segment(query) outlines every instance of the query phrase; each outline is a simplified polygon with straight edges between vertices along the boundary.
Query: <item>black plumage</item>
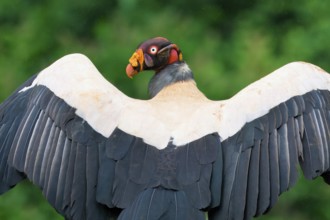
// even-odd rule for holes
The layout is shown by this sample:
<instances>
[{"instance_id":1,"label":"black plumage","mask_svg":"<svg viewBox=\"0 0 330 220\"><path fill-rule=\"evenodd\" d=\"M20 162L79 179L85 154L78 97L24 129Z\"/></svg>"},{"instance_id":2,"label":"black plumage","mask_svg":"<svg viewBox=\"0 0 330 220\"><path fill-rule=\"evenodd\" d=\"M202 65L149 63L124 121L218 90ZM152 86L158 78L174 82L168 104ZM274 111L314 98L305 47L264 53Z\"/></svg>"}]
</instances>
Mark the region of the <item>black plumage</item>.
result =
<instances>
[{"instance_id":1,"label":"black plumage","mask_svg":"<svg viewBox=\"0 0 330 220\"><path fill-rule=\"evenodd\" d=\"M324 102L322 97L316 94L325 94L324 91L313 91L299 98L295 97L270 110L268 114L259 119L247 123L239 132L222 143L229 146L224 149L236 148L240 152L234 159L230 157L229 164L226 159L230 155L236 155L231 151L224 159L225 169L229 174L224 174L227 180L232 180L234 183L224 183L233 187L232 189L226 188L223 190L228 197L232 198L231 202L236 205L236 210L226 203L222 208L217 211L216 209L211 212L211 219L228 219L231 215L235 219L251 219L254 215L258 216L270 209L277 201L280 194L286 191L296 183L298 176L298 157L306 178L312 179L329 170L329 164L325 162L329 159L327 145L322 143L326 135L322 135L329 124L329 120L321 119L318 108L324 109L326 106L319 104ZM299 111L295 108L293 103L297 100L306 104L303 110ZM258 126L258 120L265 121L264 117L268 117L267 123L261 123L264 127ZM259 177L259 182L256 182L255 176ZM246 210L243 212L238 212L237 210ZM241 183L251 184L247 186ZM245 208L237 208L245 205ZM226 196L222 197L227 201ZM310 97L320 97L313 99ZM256 130L251 129L256 126ZM240 143L245 143L245 147ZM289 109L295 109L290 112Z\"/></svg>"},{"instance_id":2,"label":"black plumage","mask_svg":"<svg viewBox=\"0 0 330 220\"><path fill-rule=\"evenodd\" d=\"M270 165L270 160L268 144L269 142L269 136L266 132L265 138L262 139L260 145L260 151L259 172L259 184L258 195L257 208L255 216L258 216L266 212L270 206L271 187L270 174L271 176Z\"/></svg>"},{"instance_id":3,"label":"black plumage","mask_svg":"<svg viewBox=\"0 0 330 220\"><path fill-rule=\"evenodd\" d=\"M256 140L254 146L251 151L251 155L248 168L248 177L246 193L245 212L244 216L248 217L256 215L258 201L259 191L260 185L259 187L260 165L260 148L261 142L260 140Z\"/></svg>"}]
</instances>

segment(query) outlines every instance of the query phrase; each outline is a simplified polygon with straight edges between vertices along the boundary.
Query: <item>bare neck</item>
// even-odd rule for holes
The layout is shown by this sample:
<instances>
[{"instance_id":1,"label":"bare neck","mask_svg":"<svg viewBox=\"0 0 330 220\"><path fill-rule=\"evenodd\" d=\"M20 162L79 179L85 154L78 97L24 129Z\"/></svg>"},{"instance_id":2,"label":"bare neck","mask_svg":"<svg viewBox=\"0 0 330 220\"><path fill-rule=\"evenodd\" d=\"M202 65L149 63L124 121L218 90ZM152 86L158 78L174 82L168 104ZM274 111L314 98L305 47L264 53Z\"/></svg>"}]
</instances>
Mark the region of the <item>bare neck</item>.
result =
<instances>
[{"instance_id":1,"label":"bare neck","mask_svg":"<svg viewBox=\"0 0 330 220\"><path fill-rule=\"evenodd\" d=\"M152 78L149 83L149 96L152 98L158 94L161 90L170 85L174 83L181 82L190 81L194 81L192 72L188 66L185 62L179 62L181 63L176 63L169 65L160 71L155 74Z\"/></svg>"}]
</instances>

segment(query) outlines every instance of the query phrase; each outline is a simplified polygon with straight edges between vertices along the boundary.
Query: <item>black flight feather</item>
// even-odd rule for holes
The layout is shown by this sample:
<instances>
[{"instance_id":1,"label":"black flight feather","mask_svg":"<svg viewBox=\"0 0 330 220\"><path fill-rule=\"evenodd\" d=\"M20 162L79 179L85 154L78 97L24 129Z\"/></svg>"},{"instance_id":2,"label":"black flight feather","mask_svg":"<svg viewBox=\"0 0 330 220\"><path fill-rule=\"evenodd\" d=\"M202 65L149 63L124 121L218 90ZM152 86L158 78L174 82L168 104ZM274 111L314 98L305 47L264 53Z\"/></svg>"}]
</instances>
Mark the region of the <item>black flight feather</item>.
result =
<instances>
[{"instance_id":1,"label":"black flight feather","mask_svg":"<svg viewBox=\"0 0 330 220\"><path fill-rule=\"evenodd\" d=\"M258 201L259 191L260 185L259 187L260 166L260 152L261 142L260 140L256 140L254 145L251 149L251 153L250 160L248 168L248 180L246 193L245 214L245 218L248 219L256 214Z\"/></svg>"},{"instance_id":2,"label":"black flight feather","mask_svg":"<svg viewBox=\"0 0 330 220\"><path fill-rule=\"evenodd\" d=\"M272 208L277 201L280 194L280 176L278 150L278 145L277 130L275 129L270 133L269 142L269 155L270 167L269 165L270 171L270 203L269 208Z\"/></svg>"},{"instance_id":3,"label":"black flight feather","mask_svg":"<svg viewBox=\"0 0 330 220\"><path fill-rule=\"evenodd\" d=\"M289 156L287 129L287 124L283 124L278 130L278 137L277 135L278 140L278 144L279 150L278 148L279 160L279 165L280 185L280 194L288 189L290 174L290 163L289 159L290 155Z\"/></svg>"},{"instance_id":4,"label":"black flight feather","mask_svg":"<svg viewBox=\"0 0 330 220\"><path fill-rule=\"evenodd\" d=\"M244 150L243 152L242 150L239 160L235 174L235 180L232 191L232 197L230 201L229 214L231 216L235 219L243 219L244 214L244 210L247 198L246 197L246 193L248 181L248 170L250 162L251 156L251 148Z\"/></svg>"},{"instance_id":5,"label":"black flight feather","mask_svg":"<svg viewBox=\"0 0 330 220\"><path fill-rule=\"evenodd\" d=\"M269 135L267 134L264 139L261 140L260 146L259 177L259 189L257 205L257 209L256 216L258 216L264 213L268 208L270 204L270 190L271 186L270 173L270 169L269 148L268 146L269 142Z\"/></svg>"}]
</instances>

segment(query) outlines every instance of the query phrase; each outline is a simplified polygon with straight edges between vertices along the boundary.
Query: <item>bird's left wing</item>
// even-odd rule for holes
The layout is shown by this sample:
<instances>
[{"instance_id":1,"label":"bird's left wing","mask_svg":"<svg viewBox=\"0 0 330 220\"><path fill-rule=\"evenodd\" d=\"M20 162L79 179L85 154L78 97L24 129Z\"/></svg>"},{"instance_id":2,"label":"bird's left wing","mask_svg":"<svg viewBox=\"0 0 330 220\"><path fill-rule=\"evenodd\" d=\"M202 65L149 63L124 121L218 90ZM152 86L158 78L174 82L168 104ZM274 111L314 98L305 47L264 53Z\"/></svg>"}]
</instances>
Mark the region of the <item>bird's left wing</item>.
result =
<instances>
[{"instance_id":1,"label":"bird's left wing","mask_svg":"<svg viewBox=\"0 0 330 220\"><path fill-rule=\"evenodd\" d=\"M88 58L79 54L73 54L62 58L29 80L0 105L0 193L5 192L26 177L41 188L48 201L62 214L69 219L107 219L116 212L108 208L125 206L120 199L114 202L113 188L115 171L115 162L124 155L133 138L125 135L118 127L124 108L127 112L132 104L137 108L141 101L129 98L104 79Z\"/></svg>"},{"instance_id":2,"label":"bird's left wing","mask_svg":"<svg viewBox=\"0 0 330 220\"><path fill-rule=\"evenodd\" d=\"M214 165L215 169L212 182L213 202L218 207L210 212L210 219L249 219L264 213L272 207L282 192L286 191L295 184L298 174L297 167L299 162L305 176L310 179L322 175L329 184L330 156L330 75L314 65L300 62L296 62L287 65L250 85L228 100L221 102L219 134L222 139L221 146L222 160ZM217 175L217 170L222 173Z\"/></svg>"}]
</instances>

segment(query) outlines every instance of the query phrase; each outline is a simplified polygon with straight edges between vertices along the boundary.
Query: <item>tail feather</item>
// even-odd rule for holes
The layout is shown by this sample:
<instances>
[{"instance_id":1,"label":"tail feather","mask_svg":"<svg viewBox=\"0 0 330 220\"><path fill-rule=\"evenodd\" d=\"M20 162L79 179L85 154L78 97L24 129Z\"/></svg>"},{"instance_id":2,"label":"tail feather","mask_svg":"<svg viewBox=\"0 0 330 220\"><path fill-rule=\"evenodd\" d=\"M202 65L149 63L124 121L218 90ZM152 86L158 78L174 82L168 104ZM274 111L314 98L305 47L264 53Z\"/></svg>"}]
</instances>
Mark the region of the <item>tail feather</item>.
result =
<instances>
[{"instance_id":1,"label":"tail feather","mask_svg":"<svg viewBox=\"0 0 330 220\"><path fill-rule=\"evenodd\" d=\"M167 190L163 188L154 188L152 189L147 189L141 193L133 203L128 208L124 209L120 215L118 220L179 220L205 220L205 216L204 212L192 206L191 202L187 198L183 191L179 191Z\"/></svg>"}]
</instances>

